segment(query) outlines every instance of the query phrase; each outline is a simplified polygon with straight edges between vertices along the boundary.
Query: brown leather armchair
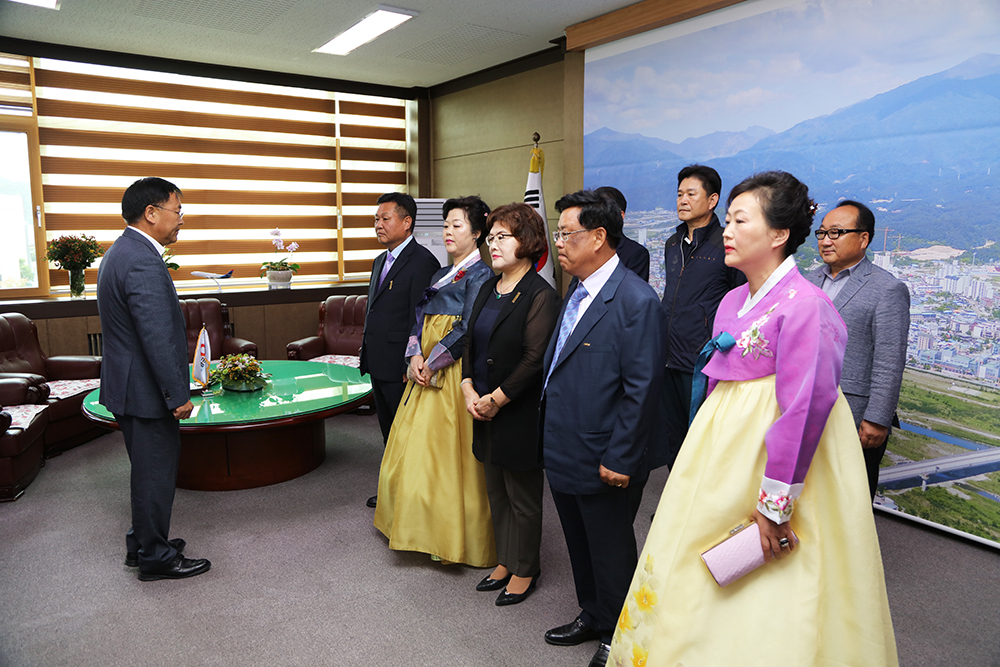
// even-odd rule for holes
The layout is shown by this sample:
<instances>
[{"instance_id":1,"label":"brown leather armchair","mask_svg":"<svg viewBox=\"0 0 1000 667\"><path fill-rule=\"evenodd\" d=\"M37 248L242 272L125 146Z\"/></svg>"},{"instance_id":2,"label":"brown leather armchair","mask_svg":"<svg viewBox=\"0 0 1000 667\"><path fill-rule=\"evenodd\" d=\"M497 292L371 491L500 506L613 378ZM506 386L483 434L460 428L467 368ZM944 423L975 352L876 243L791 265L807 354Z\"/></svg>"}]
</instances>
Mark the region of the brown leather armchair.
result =
<instances>
[{"instance_id":1,"label":"brown leather armchair","mask_svg":"<svg viewBox=\"0 0 1000 667\"><path fill-rule=\"evenodd\" d=\"M329 296L319 307L319 328L317 336L312 336L291 342L286 346L287 356L289 360L309 360L326 354L358 356L362 342L367 302L367 296Z\"/></svg>"},{"instance_id":2,"label":"brown leather armchair","mask_svg":"<svg viewBox=\"0 0 1000 667\"><path fill-rule=\"evenodd\" d=\"M48 408L46 407L32 417L24 428L11 428L12 420L11 414L6 411L0 412L0 502L15 500L21 496L26 488L33 480L44 463L43 451L44 447L43 435L48 422ZM10 406L43 402L42 393L47 396L47 386L43 384L44 392L25 378L2 378L0 382L0 405Z\"/></svg>"},{"instance_id":3,"label":"brown leather armchair","mask_svg":"<svg viewBox=\"0 0 1000 667\"><path fill-rule=\"evenodd\" d=\"M82 416L81 407L87 392L61 399L50 398L46 382L58 380L74 380L100 378L101 357L90 355L46 357L40 348L35 324L19 312L0 314L0 378L23 378L40 391L37 402L48 402L48 424L44 429L44 452L47 459L108 432Z\"/></svg>"},{"instance_id":4,"label":"brown leather armchair","mask_svg":"<svg viewBox=\"0 0 1000 667\"><path fill-rule=\"evenodd\" d=\"M188 358L192 360L203 323L208 333L213 359L220 359L226 355L247 353L256 358L259 352L256 343L234 337L233 327L229 319L228 307L215 298L205 298L201 299L180 299L181 309L185 319L188 344Z\"/></svg>"}]
</instances>

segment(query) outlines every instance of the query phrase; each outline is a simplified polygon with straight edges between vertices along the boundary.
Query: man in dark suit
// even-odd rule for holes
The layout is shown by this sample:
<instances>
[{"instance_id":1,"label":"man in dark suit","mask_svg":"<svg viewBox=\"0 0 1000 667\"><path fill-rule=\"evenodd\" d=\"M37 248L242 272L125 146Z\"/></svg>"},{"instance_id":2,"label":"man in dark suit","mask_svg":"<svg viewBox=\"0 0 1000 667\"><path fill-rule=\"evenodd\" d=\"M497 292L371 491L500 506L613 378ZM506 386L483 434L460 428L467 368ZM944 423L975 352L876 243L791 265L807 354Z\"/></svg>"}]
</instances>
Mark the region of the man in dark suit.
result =
<instances>
[{"instance_id":1,"label":"man in dark suit","mask_svg":"<svg viewBox=\"0 0 1000 667\"><path fill-rule=\"evenodd\" d=\"M431 279L440 266L433 254L414 240L412 234L416 216L416 204L411 196L401 193L385 193L377 199L378 207L375 217L375 229L378 241L388 249L374 260L368 292L367 308L360 360L360 370L371 377L376 411L385 443L405 388L405 348L415 321L415 309ZM377 496L368 498L367 506L375 508Z\"/></svg>"},{"instance_id":2,"label":"man in dark suit","mask_svg":"<svg viewBox=\"0 0 1000 667\"><path fill-rule=\"evenodd\" d=\"M601 643L590 664L595 667L606 664L612 634L637 563L637 551L633 523L649 471L647 454L664 366L661 332L662 311L656 292L622 264L614 250L622 236L622 215L615 202L587 190L562 197L555 206L561 213L555 238L562 269L574 278L545 356L545 383L542 396L540 422L544 461L552 494L566 537L581 612L573 622L547 631L545 641L555 645L575 645L595 638Z\"/></svg>"},{"instance_id":3,"label":"man in dark suit","mask_svg":"<svg viewBox=\"0 0 1000 667\"><path fill-rule=\"evenodd\" d=\"M809 280L823 289L840 313L848 329L848 341L845 354L841 386L853 413L864 454L872 499L877 489L880 462L886 449L889 432L894 420L906 358L910 299L908 287L887 271L872 264L865 255L874 233L875 219L871 210L860 202L845 200L826 215L816 233L820 253L825 265L807 275Z\"/></svg>"},{"instance_id":4,"label":"man in dark suit","mask_svg":"<svg viewBox=\"0 0 1000 667\"><path fill-rule=\"evenodd\" d=\"M616 249L616 253L621 261L626 267L648 283L649 279L650 256L647 248L623 234L621 240ZM623 222L627 207L627 201L621 191L611 186L603 186L595 190L596 193L613 200L621 210Z\"/></svg>"},{"instance_id":5,"label":"man in dark suit","mask_svg":"<svg viewBox=\"0 0 1000 667\"><path fill-rule=\"evenodd\" d=\"M183 558L184 540L168 538L180 451L179 420L189 417L192 411L185 323L173 283L161 256L165 246L175 242L183 220L178 187L160 178L144 178L130 185L122 198L122 216L129 225L104 256L99 268L97 298L103 336L104 354L101 373L100 402L113 414L122 431L131 463L131 502L132 524L126 535L126 565L139 567L139 580L176 579L199 575L209 570L210 562L205 559Z\"/></svg>"}]
</instances>

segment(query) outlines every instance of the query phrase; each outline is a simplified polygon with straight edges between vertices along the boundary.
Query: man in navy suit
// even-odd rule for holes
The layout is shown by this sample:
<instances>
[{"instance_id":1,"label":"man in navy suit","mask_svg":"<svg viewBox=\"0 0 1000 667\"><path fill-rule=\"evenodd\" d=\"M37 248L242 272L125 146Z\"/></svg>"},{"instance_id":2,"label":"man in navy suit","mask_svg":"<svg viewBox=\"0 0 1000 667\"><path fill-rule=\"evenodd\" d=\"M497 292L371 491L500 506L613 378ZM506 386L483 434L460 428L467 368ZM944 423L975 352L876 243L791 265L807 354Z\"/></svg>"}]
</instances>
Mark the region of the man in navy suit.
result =
<instances>
[{"instance_id":1,"label":"man in navy suit","mask_svg":"<svg viewBox=\"0 0 1000 667\"><path fill-rule=\"evenodd\" d=\"M175 242L183 222L179 188L161 178L144 178L132 184L122 196L122 216L129 225L104 256L99 268L97 298L103 336L103 358L99 401L113 414L123 434L131 465L131 526L126 535L126 565L139 568L138 578L143 581L184 578L201 574L210 569L209 560L183 558L184 540L168 538L180 451L179 421L190 416L192 409L185 323L171 276L161 257L165 246Z\"/></svg>"},{"instance_id":2,"label":"man in navy suit","mask_svg":"<svg viewBox=\"0 0 1000 667\"><path fill-rule=\"evenodd\" d=\"M614 250L622 236L622 215L615 202L590 191L581 191L561 198L555 205L561 213L555 237L561 267L574 277L545 357L545 378L540 419L544 459L551 491L565 533L581 612L574 621L546 632L546 642L556 645L576 645L595 638L601 642L590 666L606 664L612 634L637 563L637 547L632 525L648 475L652 429L664 367L661 333L662 308L654 290L623 265Z\"/></svg>"},{"instance_id":3,"label":"man in navy suit","mask_svg":"<svg viewBox=\"0 0 1000 667\"><path fill-rule=\"evenodd\" d=\"M649 279L650 255L647 248L623 234L619 244L616 249L616 253L621 261L626 267L648 283ZM622 192L613 186L604 186L596 189L596 193L613 200L619 206L624 221L627 205L627 201Z\"/></svg>"},{"instance_id":4,"label":"man in navy suit","mask_svg":"<svg viewBox=\"0 0 1000 667\"><path fill-rule=\"evenodd\" d=\"M388 249L374 260L369 287L364 331L360 357L360 370L371 377L376 411L385 443L405 388L405 351L407 342L415 322L415 310L434 273L441 267L432 253L414 240L412 234L417 212L414 199L405 193L382 194L377 200L378 206L375 216L375 229L378 241ZM368 498L367 506L375 508L377 496Z\"/></svg>"}]
</instances>

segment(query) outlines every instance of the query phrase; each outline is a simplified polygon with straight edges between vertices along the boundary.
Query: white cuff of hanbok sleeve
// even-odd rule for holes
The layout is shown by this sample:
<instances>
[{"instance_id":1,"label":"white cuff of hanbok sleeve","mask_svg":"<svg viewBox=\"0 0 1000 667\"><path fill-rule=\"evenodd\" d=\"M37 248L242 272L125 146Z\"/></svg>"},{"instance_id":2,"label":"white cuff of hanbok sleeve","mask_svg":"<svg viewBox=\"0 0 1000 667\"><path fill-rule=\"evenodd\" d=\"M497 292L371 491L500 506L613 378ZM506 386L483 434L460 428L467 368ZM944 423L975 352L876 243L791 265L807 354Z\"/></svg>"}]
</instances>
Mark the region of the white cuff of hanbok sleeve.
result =
<instances>
[{"instance_id":1,"label":"white cuff of hanbok sleeve","mask_svg":"<svg viewBox=\"0 0 1000 667\"><path fill-rule=\"evenodd\" d=\"M794 510L795 503L801 494L804 485L800 483L790 485L786 483L764 477L761 486L758 499L757 508L762 514L776 523L781 524L789 521Z\"/></svg>"},{"instance_id":2,"label":"white cuff of hanbok sleeve","mask_svg":"<svg viewBox=\"0 0 1000 667\"><path fill-rule=\"evenodd\" d=\"M417 336L410 335L404 357L408 359L414 356L421 354L421 348L420 341Z\"/></svg>"}]
</instances>

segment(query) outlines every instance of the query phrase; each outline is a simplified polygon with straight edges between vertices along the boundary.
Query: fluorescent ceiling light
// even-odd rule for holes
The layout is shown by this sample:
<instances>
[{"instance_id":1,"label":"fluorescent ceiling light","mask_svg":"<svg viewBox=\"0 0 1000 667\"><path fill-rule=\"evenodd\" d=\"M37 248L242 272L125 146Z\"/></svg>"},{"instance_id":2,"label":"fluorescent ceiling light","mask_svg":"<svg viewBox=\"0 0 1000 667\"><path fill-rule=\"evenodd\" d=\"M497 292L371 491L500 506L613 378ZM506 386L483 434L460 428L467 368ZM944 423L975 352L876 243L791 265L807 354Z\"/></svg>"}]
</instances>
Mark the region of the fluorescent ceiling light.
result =
<instances>
[{"instance_id":1,"label":"fluorescent ceiling light","mask_svg":"<svg viewBox=\"0 0 1000 667\"><path fill-rule=\"evenodd\" d=\"M58 11L61 0L11 0L11 1L34 6L56 10Z\"/></svg>"},{"instance_id":2,"label":"fluorescent ceiling light","mask_svg":"<svg viewBox=\"0 0 1000 667\"><path fill-rule=\"evenodd\" d=\"M336 55L345 55L417 15L419 12L380 5L376 11L314 51Z\"/></svg>"}]
</instances>

